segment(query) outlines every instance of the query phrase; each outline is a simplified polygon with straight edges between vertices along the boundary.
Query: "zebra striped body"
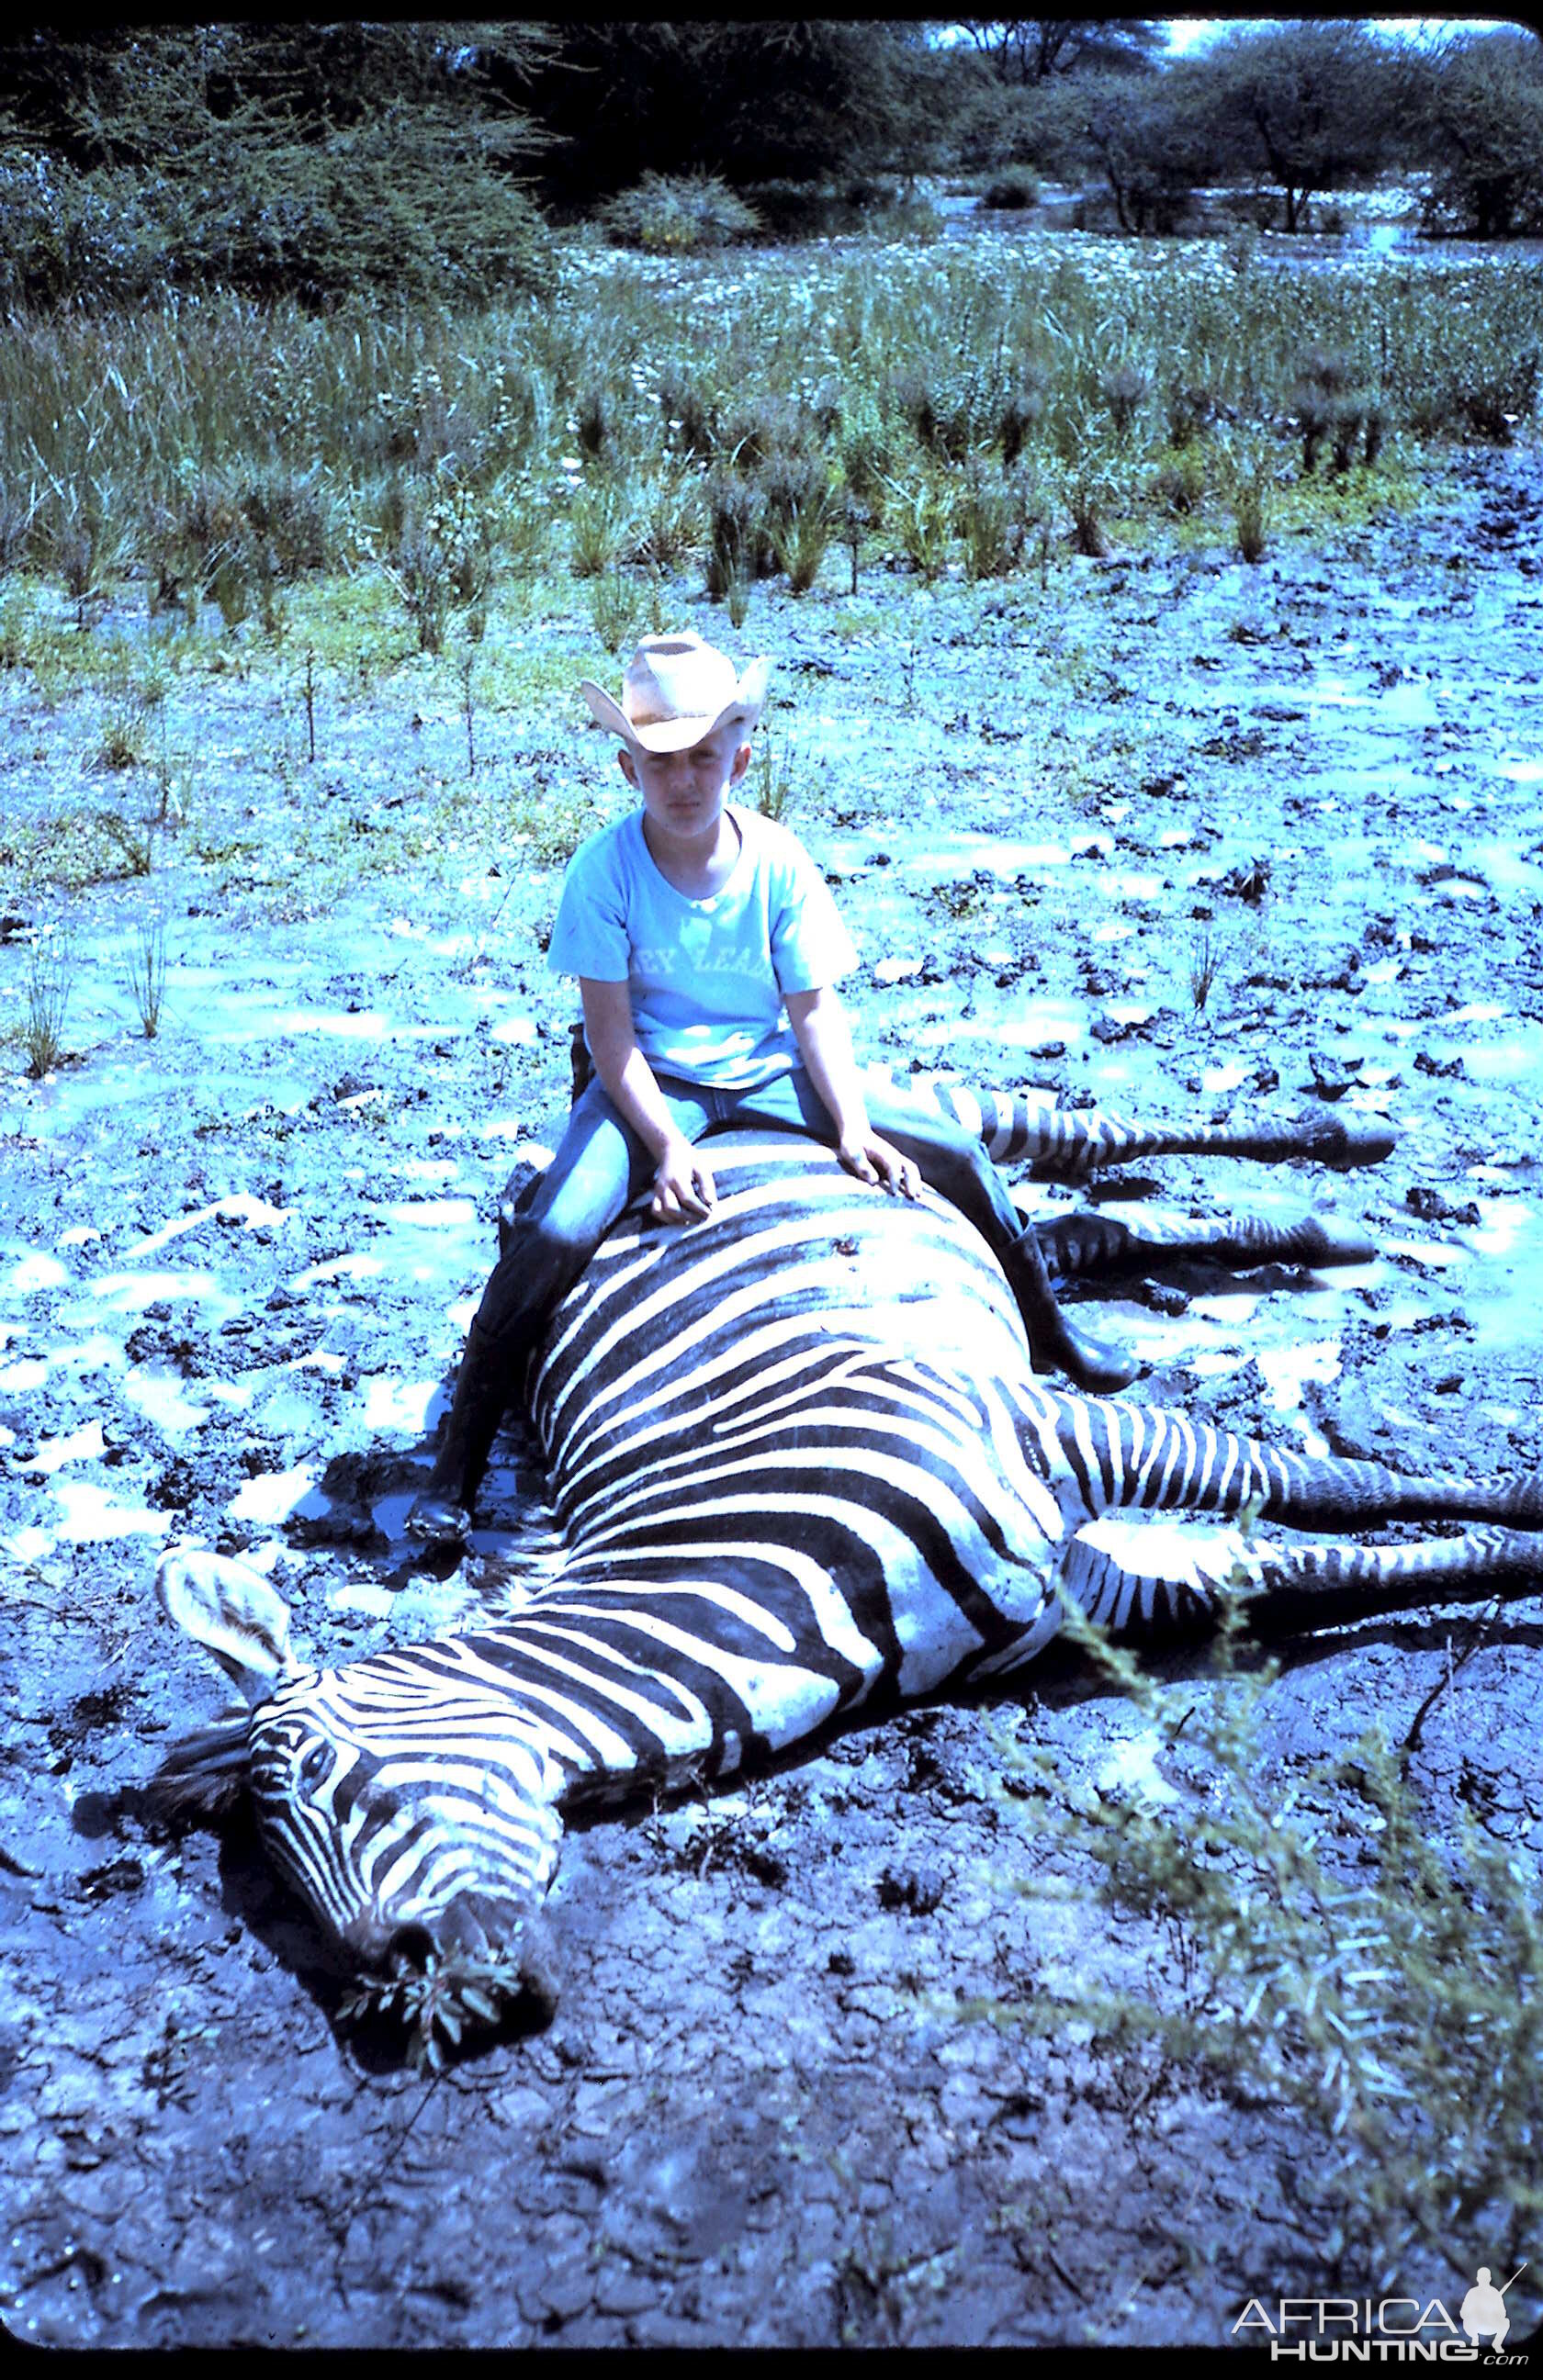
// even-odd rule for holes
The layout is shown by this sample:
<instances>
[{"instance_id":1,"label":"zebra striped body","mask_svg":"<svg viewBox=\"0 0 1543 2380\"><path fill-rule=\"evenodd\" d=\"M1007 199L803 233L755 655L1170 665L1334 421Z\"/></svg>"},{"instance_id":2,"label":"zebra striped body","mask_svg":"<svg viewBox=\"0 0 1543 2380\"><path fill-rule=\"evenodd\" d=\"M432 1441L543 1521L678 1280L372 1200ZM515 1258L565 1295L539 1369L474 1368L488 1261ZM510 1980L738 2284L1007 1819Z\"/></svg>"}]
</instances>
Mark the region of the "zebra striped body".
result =
<instances>
[{"instance_id":1,"label":"zebra striped body","mask_svg":"<svg viewBox=\"0 0 1543 2380\"><path fill-rule=\"evenodd\" d=\"M358 1963L471 1955L516 1940L556 1864L560 1804L627 1794L646 1783L720 1776L842 1718L1016 1669L1057 1633L1063 1592L1118 1624L1208 1605L1237 1558L1259 1593L1345 1588L1374 1603L1463 1593L1536 1582L1538 1562L1525 1532L1543 1524L1541 1483L1475 1485L1454 1476L1405 1480L1372 1463L1312 1461L1130 1403L1056 1393L1034 1378L1014 1300L991 1254L956 1211L925 1191L914 1204L859 1184L807 1138L757 1134L711 1142L719 1201L711 1220L685 1229L626 1216L553 1318L532 1392L561 1554L553 1573L499 1624L326 1670L291 1673L251 1713L243 1746L262 1833L275 1861ZM1129 1512L1277 1516L1289 1525L1338 1528L1431 1512L1508 1524L1426 1547L1280 1548L1233 1536L1144 1564L1108 1533Z\"/></svg>"}]
</instances>

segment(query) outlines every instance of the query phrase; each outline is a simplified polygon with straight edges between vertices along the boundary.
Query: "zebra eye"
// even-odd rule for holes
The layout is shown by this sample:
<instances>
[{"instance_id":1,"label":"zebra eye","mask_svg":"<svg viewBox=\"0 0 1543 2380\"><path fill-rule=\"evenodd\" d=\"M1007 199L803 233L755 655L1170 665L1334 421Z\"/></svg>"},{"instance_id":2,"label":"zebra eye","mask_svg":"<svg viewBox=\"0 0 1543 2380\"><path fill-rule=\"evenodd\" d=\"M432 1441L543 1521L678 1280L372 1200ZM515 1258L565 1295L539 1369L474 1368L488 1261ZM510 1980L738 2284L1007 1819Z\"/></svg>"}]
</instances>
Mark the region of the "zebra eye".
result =
<instances>
[{"instance_id":1,"label":"zebra eye","mask_svg":"<svg viewBox=\"0 0 1543 2380\"><path fill-rule=\"evenodd\" d=\"M328 1765L327 1748L322 1744L311 1745L298 1765L297 1775L298 1783L306 1787L313 1786L320 1781L326 1772Z\"/></svg>"}]
</instances>

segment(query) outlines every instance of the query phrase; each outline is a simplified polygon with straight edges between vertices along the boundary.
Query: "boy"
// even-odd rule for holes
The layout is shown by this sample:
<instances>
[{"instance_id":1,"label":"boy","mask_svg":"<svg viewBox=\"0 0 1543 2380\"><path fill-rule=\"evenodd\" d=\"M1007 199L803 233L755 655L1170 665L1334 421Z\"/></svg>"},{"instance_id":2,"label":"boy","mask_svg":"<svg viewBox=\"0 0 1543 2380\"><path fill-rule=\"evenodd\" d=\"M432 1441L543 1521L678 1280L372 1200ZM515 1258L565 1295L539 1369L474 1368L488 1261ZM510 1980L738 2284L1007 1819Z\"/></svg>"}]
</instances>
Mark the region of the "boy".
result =
<instances>
[{"instance_id":1,"label":"boy","mask_svg":"<svg viewBox=\"0 0 1543 2380\"><path fill-rule=\"evenodd\" d=\"M728 800L746 774L771 664L762 657L739 675L726 657L690 633L644 639L625 673L621 705L589 680L580 687L595 718L620 738L619 764L642 807L585 842L570 862L548 955L553 968L578 978L593 1077L577 1100L561 1144L492 1274L472 1324L435 1466L406 1524L419 1539L453 1545L467 1536L474 1497L522 1354L619 1213L651 1178L653 1217L684 1224L711 1215L717 1197L711 1170L696 1145L711 1124L745 1122L804 1131L836 1149L844 1167L868 1184L914 1197L918 1174L965 1213L990 1245L1015 1292L1037 1369L1062 1368L1085 1388L1123 1387L1136 1368L1112 1350L1074 1332L1057 1309L1038 1245L978 1140L900 1091L867 1087L858 1075L836 982L858 963L824 880L788 831Z\"/></svg>"}]
</instances>

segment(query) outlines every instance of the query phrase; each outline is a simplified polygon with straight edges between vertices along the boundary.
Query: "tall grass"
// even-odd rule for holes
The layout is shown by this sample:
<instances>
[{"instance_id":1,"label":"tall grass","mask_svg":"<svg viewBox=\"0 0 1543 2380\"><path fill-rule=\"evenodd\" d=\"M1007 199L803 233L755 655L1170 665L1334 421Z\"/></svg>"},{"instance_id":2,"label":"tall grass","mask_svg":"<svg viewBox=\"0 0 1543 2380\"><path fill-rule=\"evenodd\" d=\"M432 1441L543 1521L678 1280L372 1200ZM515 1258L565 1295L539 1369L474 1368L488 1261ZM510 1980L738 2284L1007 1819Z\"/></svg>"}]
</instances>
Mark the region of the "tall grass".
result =
<instances>
[{"instance_id":1,"label":"tall grass","mask_svg":"<svg viewBox=\"0 0 1543 2380\"><path fill-rule=\"evenodd\" d=\"M543 550L552 516L565 509L565 461L602 434L607 476L654 487L665 465L729 468L736 428L734 402L699 394L757 388L797 422L796 442L869 505L887 480L915 487L919 467L958 471L974 454L1065 450L1070 424L1088 423L1149 480L1173 425L1145 390L1183 391L1203 442L1214 418L1291 443L1303 435L1291 408L1308 353L1342 358L1347 387L1374 394L1382 437L1510 437L1535 410L1543 349L1533 272L1525 261L1350 264L1330 273L1233 266L1203 241L1072 252L1055 234L1033 233L957 252L891 244L871 251L641 258L575 245L565 253L558 302L519 299L472 312L357 300L322 314L235 297L174 298L128 312L14 314L0 331L0 562L66 577L85 625L92 598L116 572L166 566L170 544L198 546L197 489L214 488L245 545L256 540L278 574L347 565L392 475L420 490L423 510L457 490L492 503L496 545ZM658 544L678 543L678 530L655 516L649 531ZM213 577L209 547L190 561Z\"/></svg>"}]
</instances>

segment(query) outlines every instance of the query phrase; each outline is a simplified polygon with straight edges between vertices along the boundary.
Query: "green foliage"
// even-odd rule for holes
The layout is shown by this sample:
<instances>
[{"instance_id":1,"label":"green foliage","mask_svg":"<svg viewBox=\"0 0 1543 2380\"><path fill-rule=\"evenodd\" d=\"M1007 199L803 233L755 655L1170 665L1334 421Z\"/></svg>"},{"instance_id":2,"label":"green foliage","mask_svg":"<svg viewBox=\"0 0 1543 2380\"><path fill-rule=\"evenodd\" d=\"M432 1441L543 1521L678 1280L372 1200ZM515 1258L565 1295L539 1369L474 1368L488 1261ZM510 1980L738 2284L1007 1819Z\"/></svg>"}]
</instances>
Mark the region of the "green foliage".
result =
<instances>
[{"instance_id":1,"label":"green foliage","mask_svg":"<svg viewBox=\"0 0 1543 2380\"><path fill-rule=\"evenodd\" d=\"M510 163L533 146L525 119L493 105L475 77L453 69L449 46L430 29L404 25L326 29L232 26L146 30L94 41L50 32L24 33L0 44L0 87L7 90L13 142L0 189L0 296L8 303L128 303L173 285L293 295L319 305L371 285L425 298L483 300L500 289L538 284L545 271L545 237L532 205L510 177Z\"/></svg>"},{"instance_id":2,"label":"green foliage","mask_svg":"<svg viewBox=\"0 0 1543 2380\"><path fill-rule=\"evenodd\" d=\"M982 194L982 204L988 208L1000 211L1027 211L1038 205L1042 191L1039 177L1029 165L1018 165L1007 168L989 181Z\"/></svg>"},{"instance_id":3,"label":"green foliage","mask_svg":"<svg viewBox=\"0 0 1543 2380\"><path fill-rule=\"evenodd\" d=\"M763 731L758 752L756 767L758 812L777 822L784 817L793 800L796 757L796 747L791 737L779 748L769 733Z\"/></svg>"},{"instance_id":4,"label":"green foliage","mask_svg":"<svg viewBox=\"0 0 1543 2380\"><path fill-rule=\"evenodd\" d=\"M1218 152L1234 165L1257 172L1282 193L1286 231L1306 229L1310 200L1316 193L1364 178L1392 162L1400 123L1400 71L1393 52L1366 25L1352 19L1305 21L1233 30L1204 61L1204 103Z\"/></svg>"},{"instance_id":5,"label":"green foliage","mask_svg":"<svg viewBox=\"0 0 1543 2380\"><path fill-rule=\"evenodd\" d=\"M684 253L716 249L753 236L759 226L755 211L715 176L668 176L650 172L634 189L616 195L601 211L601 219L614 240L653 253Z\"/></svg>"},{"instance_id":6,"label":"green foliage","mask_svg":"<svg viewBox=\"0 0 1543 2380\"><path fill-rule=\"evenodd\" d=\"M733 585L746 586L771 567L774 558L766 517L765 500L759 489L728 472L718 472L708 481L706 494L709 517L708 592L716 599L725 596Z\"/></svg>"},{"instance_id":7,"label":"green foliage","mask_svg":"<svg viewBox=\"0 0 1543 2380\"><path fill-rule=\"evenodd\" d=\"M515 1958L495 1950L478 1958L430 1959L422 1969L367 1982L343 2002L339 2013L347 2022L387 2021L406 2035L409 2061L419 2072L441 2073L466 2039L494 2030L525 1994L525 1984Z\"/></svg>"},{"instance_id":8,"label":"green foliage","mask_svg":"<svg viewBox=\"0 0 1543 2380\"><path fill-rule=\"evenodd\" d=\"M138 929L136 949L126 965L125 984L139 1017L143 1038L150 1039L156 1038L164 1001L166 969L164 919L158 917L149 925L141 923Z\"/></svg>"},{"instance_id":9,"label":"green foliage","mask_svg":"<svg viewBox=\"0 0 1543 2380\"><path fill-rule=\"evenodd\" d=\"M432 654L442 650L452 607L457 603L469 613L485 604L492 577L492 540L490 521L470 489L450 485L427 500L411 491L403 497L400 521L381 566L401 599L415 629L419 650Z\"/></svg>"},{"instance_id":10,"label":"green foliage","mask_svg":"<svg viewBox=\"0 0 1543 2380\"><path fill-rule=\"evenodd\" d=\"M1292 2183L1330 2254L1370 2247L1391 2271L1412 2242L1439 2251L1456 2270L1521 2254L1543 2208L1537 2144L1543 2111L1543 1896L1535 1865L1460 1813L1456 1828L1438 1828L1378 1728L1350 1753L1285 1784L1268 1776L1262 1726L1278 1668L1241 1669L1238 1610L1224 1609L1214 1684L1163 1686L1073 1606L1066 1630L1139 1713L1160 1766L1147 1791L1084 1791L1064 1807L1062 1780L1009 1749L1020 1792L1002 1806L1034 1840L1026 1892L1056 1892L1056 1852L1091 1862L1101 1898L1164 1927L1177 1979L1146 1995L1086 1993L1009 2012L1037 2033L1053 2033L1080 2017L1110 2053L1138 2045L1292 2114L1311 2151L1292 2160Z\"/></svg>"},{"instance_id":11,"label":"green foliage","mask_svg":"<svg viewBox=\"0 0 1543 2380\"><path fill-rule=\"evenodd\" d=\"M571 566L577 577L592 577L614 568L633 540L637 520L627 492L608 478L586 484L575 497L571 511Z\"/></svg>"},{"instance_id":12,"label":"green foliage","mask_svg":"<svg viewBox=\"0 0 1543 2380\"><path fill-rule=\"evenodd\" d=\"M966 575L973 579L1002 576L1021 565L1030 531L1048 522L1048 504L1037 477L1022 464L1010 471L986 458L973 457L966 468L954 506L954 523L963 540Z\"/></svg>"},{"instance_id":13,"label":"green foliage","mask_svg":"<svg viewBox=\"0 0 1543 2380\"><path fill-rule=\"evenodd\" d=\"M908 482L890 481L886 520L898 537L902 550L928 585L940 576L947 558L953 525L953 507L950 486L934 469L925 468Z\"/></svg>"},{"instance_id":14,"label":"green foliage","mask_svg":"<svg viewBox=\"0 0 1543 2380\"><path fill-rule=\"evenodd\" d=\"M1257 441L1223 448L1222 471L1227 495L1233 510L1238 552L1245 562L1256 565L1265 552L1271 505L1273 474L1267 448Z\"/></svg>"},{"instance_id":15,"label":"green foliage","mask_svg":"<svg viewBox=\"0 0 1543 2380\"><path fill-rule=\"evenodd\" d=\"M849 177L892 169L914 172L923 164L936 122L926 46L919 28L821 19L720 21L573 21L557 30L553 53L529 85L528 105L559 142L541 164L543 188L565 207L583 206L595 193L630 189L650 172L664 177L716 176L738 190L781 179L828 181L833 167Z\"/></svg>"},{"instance_id":16,"label":"green foliage","mask_svg":"<svg viewBox=\"0 0 1543 2380\"><path fill-rule=\"evenodd\" d=\"M26 1013L20 1036L27 1057L29 1076L39 1080L55 1068L64 1053L63 1028L74 976L74 953L67 936L51 934L33 943L26 989Z\"/></svg>"},{"instance_id":17,"label":"green foliage","mask_svg":"<svg viewBox=\"0 0 1543 2380\"><path fill-rule=\"evenodd\" d=\"M1508 31L1485 38L1467 37L1453 44L1428 82L1423 145L1432 176L1422 213L1427 230L1464 232L1487 238L1543 230L1543 60L1537 39Z\"/></svg>"},{"instance_id":18,"label":"green foliage","mask_svg":"<svg viewBox=\"0 0 1543 2380\"><path fill-rule=\"evenodd\" d=\"M619 570L605 570L594 578L590 591L590 611L597 637L609 653L615 654L622 647L634 641L638 608L636 591Z\"/></svg>"}]
</instances>

